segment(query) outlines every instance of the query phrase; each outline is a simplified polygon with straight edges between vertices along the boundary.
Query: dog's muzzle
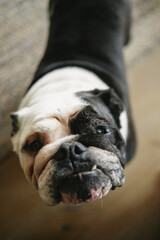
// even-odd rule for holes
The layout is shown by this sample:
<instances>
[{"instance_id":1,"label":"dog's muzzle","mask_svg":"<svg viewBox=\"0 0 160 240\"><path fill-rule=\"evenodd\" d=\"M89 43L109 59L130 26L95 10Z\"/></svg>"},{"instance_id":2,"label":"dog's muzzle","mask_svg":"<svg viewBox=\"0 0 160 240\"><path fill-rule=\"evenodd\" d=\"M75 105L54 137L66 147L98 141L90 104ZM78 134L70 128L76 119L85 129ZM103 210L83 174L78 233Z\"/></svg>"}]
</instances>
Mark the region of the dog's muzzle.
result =
<instances>
[{"instance_id":1,"label":"dog's muzzle","mask_svg":"<svg viewBox=\"0 0 160 240\"><path fill-rule=\"evenodd\" d=\"M99 149L95 147L90 147L86 148L83 144L76 142L64 143L62 144L57 152L50 161L46 167L47 171L42 172L39 182L39 190L40 194L44 201L50 205L55 205L62 201L62 202L66 203L79 204L85 202L90 202L99 198L107 194L111 188L119 187L123 185L124 181L124 172L120 162L117 156L112 153L105 150Z\"/></svg>"}]
</instances>

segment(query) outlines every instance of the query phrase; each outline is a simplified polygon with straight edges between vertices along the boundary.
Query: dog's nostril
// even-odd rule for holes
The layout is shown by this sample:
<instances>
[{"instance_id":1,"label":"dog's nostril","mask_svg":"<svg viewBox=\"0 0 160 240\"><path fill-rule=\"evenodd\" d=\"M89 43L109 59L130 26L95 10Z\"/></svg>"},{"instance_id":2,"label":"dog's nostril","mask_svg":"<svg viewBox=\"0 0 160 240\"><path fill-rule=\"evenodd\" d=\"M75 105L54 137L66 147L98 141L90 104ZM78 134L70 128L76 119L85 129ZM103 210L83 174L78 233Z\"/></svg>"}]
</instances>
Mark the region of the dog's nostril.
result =
<instances>
[{"instance_id":1,"label":"dog's nostril","mask_svg":"<svg viewBox=\"0 0 160 240\"><path fill-rule=\"evenodd\" d=\"M61 150L58 150L56 154L55 154L53 158L56 160L60 160L64 158L65 156L65 151Z\"/></svg>"},{"instance_id":2,"label":"dog's nostril","mask_svg":"<svg viewBox=\"0 0 160 240\"><path fill-rule=\"evenodd\" d=\"M80 150L82 149L77 146L75 146L74 151L75 154L80 154L84 151Z\"/></svg>"},{"instance_id":3,"label":"dog's nostril","mask_svg":"<svg viewBox=\"0 0 160 240\"><path fill-rule=\"evenodd\" d=\"M71 158L75 159L77 157L87 149L85 146L78 142L72 142L70 143L66 143L62 144L58 151L57 151L53 157L53 159L58 160L63 160Z\"/></svg>"},{"instance_id":4,"label":"dog's nostril","mask_svg":"<svg viewBox=\"0 0 160 240\"><path fill-rule=\"evenodd\" d=\"M74 155L79 155L83 152L86 151L87 148L85 146L78 142L74 142L76 143L72 144L71 149L71 153Z\"/></svg>"},{"instance_id":5,"label":"dog's nostril","mask_svg":"<svg viewBox=\"0 0 160 240\"><path fill-rule=\"evenodd\" d=\"M69 145L67 144L63 144L58 150L54 156L53 158L56 160L62 160L68 157L69 157Z\"/></svg>"}]
</instances>

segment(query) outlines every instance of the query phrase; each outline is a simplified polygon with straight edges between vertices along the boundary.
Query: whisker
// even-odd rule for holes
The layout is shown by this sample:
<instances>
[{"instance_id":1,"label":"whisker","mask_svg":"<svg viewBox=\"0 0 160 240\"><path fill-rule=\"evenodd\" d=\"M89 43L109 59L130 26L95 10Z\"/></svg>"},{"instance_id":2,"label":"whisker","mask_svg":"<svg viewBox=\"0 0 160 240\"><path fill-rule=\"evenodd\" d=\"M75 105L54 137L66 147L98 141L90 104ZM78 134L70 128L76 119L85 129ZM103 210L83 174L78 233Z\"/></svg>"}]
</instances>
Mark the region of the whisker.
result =
<instances>
[{"instance_id":1,"label":"whisker","mask_svg":"<svg viewBox=\"0 0 160 240\"><path fill-rule=\"evenodd\" d=\"M28 194L29 195L37 194L38 192L38 190L36 190Z\"/></svg>"},{"instance_id":2,"label":"whisker","mask_svg":"<svg viewBox=\"0 0 160 240\"><path fill-rule=\"evenodd\" d=\"M101 199L101 208L104 208L103 196Z\"/></svg>"}]
</instances>

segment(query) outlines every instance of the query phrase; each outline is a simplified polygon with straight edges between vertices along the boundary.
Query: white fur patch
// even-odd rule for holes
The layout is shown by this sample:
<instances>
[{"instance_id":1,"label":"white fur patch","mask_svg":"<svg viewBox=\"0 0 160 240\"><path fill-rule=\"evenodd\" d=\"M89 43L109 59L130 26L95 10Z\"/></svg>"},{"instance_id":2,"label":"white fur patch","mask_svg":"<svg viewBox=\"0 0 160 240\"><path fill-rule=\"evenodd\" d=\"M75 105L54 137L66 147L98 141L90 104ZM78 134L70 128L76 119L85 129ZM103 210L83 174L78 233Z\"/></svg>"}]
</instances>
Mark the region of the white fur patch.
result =
<instances>
[{"instance_id":1,"label":"white fur patch","mask_svg":"<svg viewBox=\"0 0 160 240\"><path fill-rule=\"evenodd\" d=\"M20 128L17 134L12 138L12 142L14 147L14 151L19 152L21 148L21 145L24 141L27 135L32 131L33 131L32 127L35 123L35 121L38 121L42 118L53 117L57 118L62 122L66 124L69 117L82 109L87 103L81 99L76 96L75 93L81 91L88 91L92 90L96 88L103 90L109 88L98 76L91 72L82 68L76 67L66 67L59 69L55 70L47 74L37 81L31 88L27 93L23 99L19 107L19 111L17 113L19 117L20 123Z\"/></svg>"},{"instance_id":2,"label":"white fur patch","mask_svg":"<svg viewBox=\"0 0 160 240\"><path fill-rule=\"evenodd\" d=\"M128 119L126 111L125 110L121 113L120 118L120 122L121 126L120 131L125 141L127 140L128 132Z\"/></svg>"},{"instance_id":3,"label":"white fur patch","mask_svg":"<svg viewBox=\"0 0 160 240\"><path fill-rule=\"evenodd\" d=\"M76 67L67 67L55 70L47 74L37 81L31 88L25 96L22 101L20 105L18 113L20 122L20 130L12 139L14 149L18 154L20 147L26 136L31 130L31 126L41 119L52 116L58 118L61 122L65 122L66 125L68 117L74 114L82 109L87 103L81 99L76 96L75 93L81 91L89 91L97 88L101 90L105 90L109 88L97 75L89 71L82 68ZM127 137L127 116L125 110L120 117L121 126L122 126L120 130L125 141Z\"/></svg>"},{"instance_id":4,"label":"white fur patch","mask_svg":"<svg viewBox=\"0 0 160 240\"><path fill-rule=\"evenodd\" d=\"M44 97L46 96L51 99L54 95L59 95L59 99L57 99L57 103L59 101L61 96L61 102L65 100L62 96L67 95L68 96L76 92L81 91L89 91L94 89L97 88L101 90L104 90L109 88L97 75L92 72L82 68L78 67L66 67L64 68L58 69L51 72L47 74L37 81L28 92L21 102L20 108L22 108L29 105L34 104L41 99L43 100L47 99Z\"/></svg>"}]
</instances>

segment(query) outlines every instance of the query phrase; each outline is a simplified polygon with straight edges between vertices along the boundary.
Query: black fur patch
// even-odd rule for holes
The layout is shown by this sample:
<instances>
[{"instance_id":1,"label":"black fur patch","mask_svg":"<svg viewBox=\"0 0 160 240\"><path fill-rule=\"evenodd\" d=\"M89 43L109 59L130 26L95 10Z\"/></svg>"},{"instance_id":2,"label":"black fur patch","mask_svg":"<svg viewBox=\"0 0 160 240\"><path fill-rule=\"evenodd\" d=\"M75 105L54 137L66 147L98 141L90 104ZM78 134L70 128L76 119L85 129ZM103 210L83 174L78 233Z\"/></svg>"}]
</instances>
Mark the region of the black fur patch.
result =
<instances>
[{"instance_id":1,"label":"black fur patch","mask_svg":"<svg viewBox=\"0 0 160 240\"><path fill-rule=\"evenodd\" d=\"M11 136L12 138L15 134L15 132L16 134L19 129L18 116L16 113L12 113L10 116L12 121L12 127Z\"/></svg>"},{"instance_id":2,"label":"black fur patch","mask_svg":"<svg viewBox=\"0 0 160 240\"><path fill-rule=\"evenodd\" d=\"M79 137L77 141L82 143L85 147L93 146L110 151L115 153L119 152L119 154L123 156L125 149L125 144L123 139L116 125L112 119L107 113L105 117L95 111L91 106L86 106L79 114L71 119L70 123L71 133L74 134L79 134ZM99 128L103 129L107 132L105 133L98 133L97 129L99 129Z\"/></svg>"},{"instance_id":3,"label":"black fur patch","mask_svg":"<svg viewBox=\"0 0 160 240\"><path fill-rule=\"evenodd\" d=\"M105 116L106 111L112 115L111 118L114 119L114 120L118 127L119 128L121 127L119 118L121 113L123 110L123 104L121 99L120 98L113 89L109 88L111 89L106 90L102 90L96 89L92 91L89 91L79 92L76 94L88 102L99 112Z\"/></svg>"}]
</instances>

